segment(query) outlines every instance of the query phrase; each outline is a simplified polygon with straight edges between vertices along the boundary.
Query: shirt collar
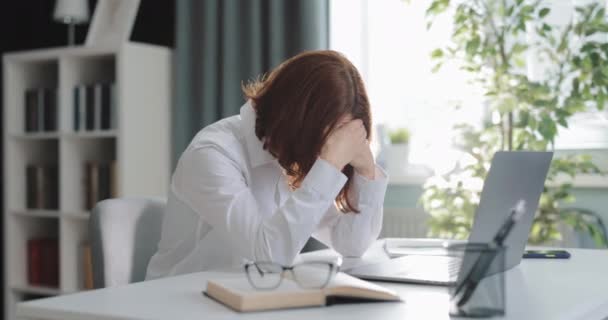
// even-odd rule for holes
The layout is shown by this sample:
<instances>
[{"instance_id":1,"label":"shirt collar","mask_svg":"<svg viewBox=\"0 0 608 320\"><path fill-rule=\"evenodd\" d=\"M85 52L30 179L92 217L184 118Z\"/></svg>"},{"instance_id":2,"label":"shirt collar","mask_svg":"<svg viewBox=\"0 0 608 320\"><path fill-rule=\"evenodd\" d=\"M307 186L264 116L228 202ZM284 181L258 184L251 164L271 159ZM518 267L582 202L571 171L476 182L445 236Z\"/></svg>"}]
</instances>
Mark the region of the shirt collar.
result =
<instances>
[{"instance_id":1,"label":"shirt collar","mask_svg":"<svg viewBox=\"0 0 608 320\"><path fill-rule=\"evenodd\" d=\"M252 168L274 161L276 159L266 150L264 150L262 141L260 141L255 133L256 113L249 99L240 109L240 113L243 135L245 140L247 151L249 155L250 164Z\"/></svg>"}]
</instances>

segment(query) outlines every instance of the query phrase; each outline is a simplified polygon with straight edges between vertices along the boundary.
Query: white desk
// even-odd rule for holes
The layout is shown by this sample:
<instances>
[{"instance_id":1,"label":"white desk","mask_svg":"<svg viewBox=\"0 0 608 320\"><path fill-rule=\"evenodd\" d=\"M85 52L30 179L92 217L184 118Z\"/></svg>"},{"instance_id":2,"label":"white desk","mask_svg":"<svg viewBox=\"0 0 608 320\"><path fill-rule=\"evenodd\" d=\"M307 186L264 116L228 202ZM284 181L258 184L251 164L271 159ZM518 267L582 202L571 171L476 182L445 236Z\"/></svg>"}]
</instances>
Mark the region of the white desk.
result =
<instances>
[{"instance_id":1,"label":"white desk","mask_svg":"<svg viewBox=\"0 0 608 320\"><path fill-rule=\"evenodd\" d=\"M323 308L313 308L241 314L235 312L203 296L201 292L206 286L206 279L235 275L227 272L201 272L187 275L92 291L22 303L18 307L17 313L20 319L63 319L67 320L86 319L184 319L300 319L304 320L319 319L400 319L449 319L447 289L439 287L385 283L381 284L396 290L404 299L406 303L374 303L335 305ZM507 307L505 319L557 320L562 319L608 319L608 251L577 249L570 249L572 256L570 260L525 260L517 267L506 273L507 291ZM368 260L383 259L381 248L377 243L364 258Z\"/></svg>"}]
</instances>

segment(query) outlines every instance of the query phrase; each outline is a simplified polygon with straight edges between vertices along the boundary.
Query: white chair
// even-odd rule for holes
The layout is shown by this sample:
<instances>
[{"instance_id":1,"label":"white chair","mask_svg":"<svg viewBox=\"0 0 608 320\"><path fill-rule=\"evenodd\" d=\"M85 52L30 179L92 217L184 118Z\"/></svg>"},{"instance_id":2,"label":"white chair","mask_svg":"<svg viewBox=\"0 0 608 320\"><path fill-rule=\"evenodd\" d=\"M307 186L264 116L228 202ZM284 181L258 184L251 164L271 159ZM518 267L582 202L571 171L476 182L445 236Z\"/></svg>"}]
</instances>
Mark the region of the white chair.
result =
<instances>
[{"instance_id":1,"label":"white chair","mask_svg":"<svg viewBox=\"0 0 608 320\"><path fill-rule=\"evenodd\" d=\"M110 199L99 202L92 211L89 223L89 231L91 246L93 270L93 283L95 288L100 288L121 285L145 280L146 271L149 260L156 251L160 238L162 222L165 211L166 203L165 199L140 197L142 198L124 198Z\"/></svg>"}]
</instances>

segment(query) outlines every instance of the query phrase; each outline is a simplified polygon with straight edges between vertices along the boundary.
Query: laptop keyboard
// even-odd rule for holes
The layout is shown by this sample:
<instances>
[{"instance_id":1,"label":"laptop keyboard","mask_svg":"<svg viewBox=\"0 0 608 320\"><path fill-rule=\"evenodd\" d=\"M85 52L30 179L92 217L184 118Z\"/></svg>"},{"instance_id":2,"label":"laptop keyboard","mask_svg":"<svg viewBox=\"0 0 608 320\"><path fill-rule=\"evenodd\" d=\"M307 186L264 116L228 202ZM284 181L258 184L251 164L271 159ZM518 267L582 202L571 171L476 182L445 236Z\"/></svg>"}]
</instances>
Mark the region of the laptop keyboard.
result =
<instances>
[{"instance_id":1,"label":"laptop keyboard","mask_svg":"<svg viewBox=\"0 0 608 320\"><path fill-rule=\"evenodd\" d=\"M456 280L461 266L462 259L454 257L436 256L409 256L408 259L404 259L399 265L399 270L396 275L404 276L415 279L421 279L438 280L435 282L450 282Z\"/></svg>"}]
</instances>

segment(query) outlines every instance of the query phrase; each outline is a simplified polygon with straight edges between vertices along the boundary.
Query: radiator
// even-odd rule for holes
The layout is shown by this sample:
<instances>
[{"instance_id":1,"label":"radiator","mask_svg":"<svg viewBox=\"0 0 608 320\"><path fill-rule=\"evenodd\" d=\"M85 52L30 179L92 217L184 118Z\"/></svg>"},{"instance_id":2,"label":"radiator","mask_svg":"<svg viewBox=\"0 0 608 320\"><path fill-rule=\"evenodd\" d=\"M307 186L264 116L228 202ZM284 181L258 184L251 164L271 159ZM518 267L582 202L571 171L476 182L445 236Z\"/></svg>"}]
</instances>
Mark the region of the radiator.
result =
<instances>
[{"instance_id":1,"label":"radiator","mask_svg":"<svg viewBox=\"0 0 608 320\"><path fill-rule=\"evenodd\" d=\"M429 216L422 208L385 207L384 207L384 217L382 230L380 236L381 238L392 237L419 238L426 238L428 229L427 224Z\"/></svg>"},{"instance_id":2,"label":"radiator","mask_svg":"<svg viewBox=\"0 0 608 320\"><path fill-rule=\"evenodd\" d=\"M428 229L427 224L430 216L421 208L384 207L384 213L383 226L380 234L380 238L394 237L411 238L426 238ZM586 234L578 234L569 227L562 224L558 227L562 235L562 239L543 244L544 246L553 247L573 247L594 248L595 244L589 238Z\"/></svg>"}]
</instances>

